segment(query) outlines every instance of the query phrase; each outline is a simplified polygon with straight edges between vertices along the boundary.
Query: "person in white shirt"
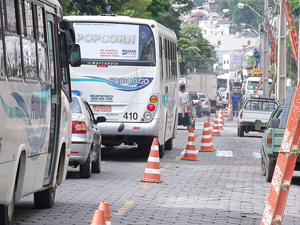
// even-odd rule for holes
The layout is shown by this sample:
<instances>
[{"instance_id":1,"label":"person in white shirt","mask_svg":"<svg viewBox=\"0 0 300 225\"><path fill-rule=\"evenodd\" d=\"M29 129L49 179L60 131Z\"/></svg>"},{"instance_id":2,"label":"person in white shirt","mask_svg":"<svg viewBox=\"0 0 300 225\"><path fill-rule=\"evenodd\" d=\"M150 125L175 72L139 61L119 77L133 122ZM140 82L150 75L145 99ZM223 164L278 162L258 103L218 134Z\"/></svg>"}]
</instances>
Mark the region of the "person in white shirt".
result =
<instances>
[{"instance_id":1,"label":"person in white shirt","mask_svg":"<svg viewBox=\"0 0 300 225\"><path fill-rule=\"evenodd\" d=\"M185 91L185 85L183 84L180 85L179 99L179 103L178 112L179 112L178 119L178 125L188 126L187 127L187 129L190 133L191 127L191 125L188 113L187 112L187 99L188 101L187 95Z\"/></svg>"}]
</instances>

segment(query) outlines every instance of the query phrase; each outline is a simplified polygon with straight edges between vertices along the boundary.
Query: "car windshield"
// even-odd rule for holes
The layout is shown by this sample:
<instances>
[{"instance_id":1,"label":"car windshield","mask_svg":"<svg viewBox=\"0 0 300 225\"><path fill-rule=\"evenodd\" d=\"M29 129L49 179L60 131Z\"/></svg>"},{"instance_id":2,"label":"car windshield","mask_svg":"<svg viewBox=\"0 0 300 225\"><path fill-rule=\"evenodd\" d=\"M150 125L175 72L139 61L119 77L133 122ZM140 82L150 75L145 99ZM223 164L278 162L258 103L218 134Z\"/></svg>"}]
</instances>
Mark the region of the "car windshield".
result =
<instances>
[{"instance_id":1,"label":"car windshield","mask_svg":"<svg viewBox=\"0 0 300 225\"><path fill-rule=\"evenodd\" d=\"M245 109L256 110L258 110L273 111L277 106L278 105L274 102L264 101L253 100L249 100L251 101L248 101L245 107Z\"/></svg>"},{"instance_id":2,"label":"car windshield","mask_svg":"<svg viewBox=\"0 0 300 225\"><path fill-rule=\"evenodd\" d=\"M77 98L73 97L72 98L72 104L71 102L72 113L77 113L81 114L82 112L80 105L80 104Z\"/></svg>"}]
</instances>

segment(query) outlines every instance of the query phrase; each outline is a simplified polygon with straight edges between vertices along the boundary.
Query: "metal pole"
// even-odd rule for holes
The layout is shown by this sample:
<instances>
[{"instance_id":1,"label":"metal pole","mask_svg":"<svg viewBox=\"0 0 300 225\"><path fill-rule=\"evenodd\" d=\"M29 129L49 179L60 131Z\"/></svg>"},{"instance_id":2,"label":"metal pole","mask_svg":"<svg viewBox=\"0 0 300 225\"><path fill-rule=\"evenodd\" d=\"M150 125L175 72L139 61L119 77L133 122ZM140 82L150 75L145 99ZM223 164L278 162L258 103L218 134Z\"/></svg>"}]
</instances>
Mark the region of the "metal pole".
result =
<instances>
[{"instance_id":1,"label":"metal pole","mask_svg":"<svg viewBox=\"0 0 300 225\"><path fill-rule=\"evenodd\" d=\"M268 98L269 96L269 86L268 82L269 72L268 57L269 57L268 30L268 24L267 26L268 20L268 0L265 0L264 3L264 17L262 22L263 22L264 29L263 36L263 97Z\"/></svg>"},{"instance_id":2,"label":"metal pole","mask_svg":"<svg viewBox=\"0 0 300 225\"><path fill-rule=\"evenodd\" d=\"M282 105L283 101L286 97L286 23L287 23L284 9L283 4L283 3L280 4L279 21L279 31L278 36L279 40L278 45L278 53L277 66L278 64L277 71L277 86L276 99L278 99Z\"/></svg>"}]
</instances>

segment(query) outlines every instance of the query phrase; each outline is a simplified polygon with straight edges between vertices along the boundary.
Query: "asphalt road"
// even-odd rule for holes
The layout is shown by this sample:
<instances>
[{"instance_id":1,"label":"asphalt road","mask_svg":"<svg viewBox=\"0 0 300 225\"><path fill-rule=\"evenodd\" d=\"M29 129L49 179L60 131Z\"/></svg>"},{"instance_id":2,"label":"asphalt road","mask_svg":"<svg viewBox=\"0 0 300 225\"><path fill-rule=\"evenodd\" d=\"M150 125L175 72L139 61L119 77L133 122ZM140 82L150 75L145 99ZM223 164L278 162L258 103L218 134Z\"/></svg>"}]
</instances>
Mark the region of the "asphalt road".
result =
<instances>
[{"instance_id":1,"label":"asphalt road","mask_svg":"<svg viewBox=\"0 0 300 225\"><path fill-rule=\"evenodd\" d=\"M196 155L199 161L181 160L182 154L187 145L188 133L185 128L179 127L172 151L166 151L165 156L160 161L160 174L162 183L155 183L141 182L146 168L147 158L138 158L137 153L137 148L130 146L121 146L117 148L103 149L102 162L102 170L100 174L92 174L91 179L80 179L78 169L70 168L66 181L57 188L54 208L39 210L34 208L33 195L24 198L16 204L14 224L28 225L33 224L72 224L77 225L90 224L94 213L102 200L108 202L110 209L112 224L168 225L175 224L199 224L208 225L212 224L249 225L260 224L270 185L260 173L260 151L261 133L248 133L242 138L237 136L236 119L232 122L225 120L224 130L220 130L221 137L213 137L214 152L200 152ZM297 170L294 175L287 202L282 224L292 225L300 224L300 174ZM196 120L195 141L196 150L200 149L204 123L206 116ZM213 121L213 113L210 120Z\"/></svg>"}]
</instances>

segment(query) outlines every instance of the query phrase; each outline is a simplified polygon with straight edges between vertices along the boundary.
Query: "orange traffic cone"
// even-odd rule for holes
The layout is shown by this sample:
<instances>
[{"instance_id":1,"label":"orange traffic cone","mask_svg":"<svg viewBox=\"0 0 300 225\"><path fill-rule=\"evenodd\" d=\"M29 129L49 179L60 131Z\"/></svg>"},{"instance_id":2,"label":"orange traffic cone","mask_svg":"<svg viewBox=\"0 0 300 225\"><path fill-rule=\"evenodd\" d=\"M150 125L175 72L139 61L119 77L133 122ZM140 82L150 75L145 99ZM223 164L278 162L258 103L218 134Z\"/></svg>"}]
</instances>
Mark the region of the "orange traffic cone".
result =
<instances>
[{"instance_id":1,"label":"orange traffic cone","mask_svg":"<svg viewBox=\"0 0 300 225\"><path fill-rule=\"evenodd\" d=\"M210 123L210 116L208 116L206 122Z\"/></svg>"},{"instance_id":2,"label":"orange traffic cone","mask_svg":"<svg viewBox=\"0 0 300 225\"><path fill-rule=\"evenodd\" d=\"M150 152L148 159L147 165L145 171L144 176L141 180L141 181L148 182L162 183L162 181L160 175L160 168L159 151L158 142L157 138L154 138L152 144Z\"/></svg>"},{"instance_id":3,"label":"orange traffic cone","mask_svg":"<svg viewBox=\"0 0 300 225\"><path fill-rule=\"evenodd\" d=\"M212 132L212 136L221 136L220 132L219 131L219 127L217 114L215 114L214 122Z\"/></svg>"},{"instance_id":4,"label":"orange traffic cone","mask_svg":"<svg viewBox=\"0 0 300 225\"><path fill-rule=\"evenodd\" d=\"M105 217L106 225L111 225L111 217L109 208L109 204L106 202L102 201L100 204L98 211L99 210L103 210L105 214Z\"/></svg>"},{"instance_id":5,"label":"orange traffic cone","mask_svg":"<svg viewBox=\"0 0 300 225\"><path fill-rule=\"evenodd\" d=\"M204 125L202 138L201 147L199 151L199 152L202 151L202 152L209 151L214 151L212 144L212 138L210 133L211 129L210 128L210 124L207 122L205 122Z\"/></svg>"},{"instance_id":6,"label":"orange traffic cone","mask_svg":"<svg viewBox=\"0 0 300 225\"><path fill-rule=\"evenodd\" d=\"M96 210L94 214L93 219L91 225L106 225L105 216L105 214L103 210Z\"/></svg>"},{"instance_id":7,"label":"orange traffic cone","mask_svg":"<svg viewBox=\"0 0 300 225\"><path fill-rule=\"evenodd\" d=\"M192 127L191 130L189 134L188 141L186 148L185 154L183 158L181 159L184 160L188 160L199 161L199 159L197 157L197 152L195 144L194 130Z\"/></svg>"},{"instance_id":8,"label":"orange traffic cone","mask_svg":"<svg viewBox=\"0 0 300 225\"><path fill-rule=\"evenodd\" d=\"M218 122L219 128L220 130L224 130L223 126L223 122L222 109L220 109L218 117Z\"/></svg>"},{"instance_id":9,"label":"orange traffic cone","mask_svg":"<svg viewBox=\"0 0 300 225\"><path fill-rule=\"evenodd\" d=\"M226 104L226 107L224 111L224 118L228 118L228 106Z\"/></svg>"}]
</instances>

